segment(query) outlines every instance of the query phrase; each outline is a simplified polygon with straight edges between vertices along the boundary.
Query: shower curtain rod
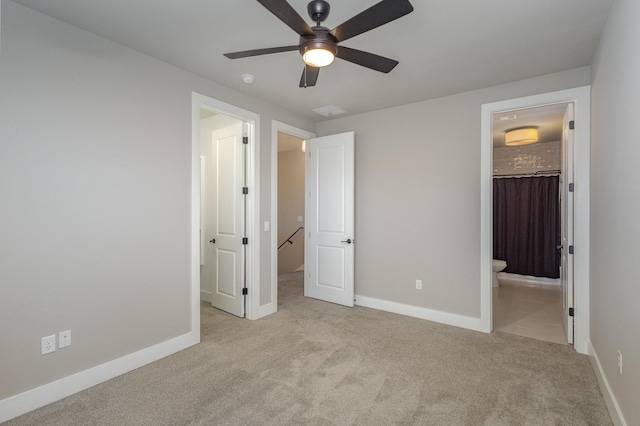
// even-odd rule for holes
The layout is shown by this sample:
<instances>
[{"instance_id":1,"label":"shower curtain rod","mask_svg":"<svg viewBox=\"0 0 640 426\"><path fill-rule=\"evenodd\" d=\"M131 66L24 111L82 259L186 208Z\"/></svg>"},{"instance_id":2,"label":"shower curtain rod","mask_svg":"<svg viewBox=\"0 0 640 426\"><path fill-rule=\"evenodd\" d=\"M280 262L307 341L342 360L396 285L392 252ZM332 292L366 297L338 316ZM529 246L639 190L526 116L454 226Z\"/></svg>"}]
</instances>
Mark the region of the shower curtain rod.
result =
<instances>
[{"instance_id":1,"label":"shower curtain rod","mask_svg":"<svg viewBox=\"0 0 640 426\"><path fill-rule=\"evenodd\" d=\"M552 176L561 175L561 170L546 170L544 171L537 171L533 173L511 174L494 174L492 178L503 178L524 177L529 177L548 176Z\"/></svg>"}]
</instances>

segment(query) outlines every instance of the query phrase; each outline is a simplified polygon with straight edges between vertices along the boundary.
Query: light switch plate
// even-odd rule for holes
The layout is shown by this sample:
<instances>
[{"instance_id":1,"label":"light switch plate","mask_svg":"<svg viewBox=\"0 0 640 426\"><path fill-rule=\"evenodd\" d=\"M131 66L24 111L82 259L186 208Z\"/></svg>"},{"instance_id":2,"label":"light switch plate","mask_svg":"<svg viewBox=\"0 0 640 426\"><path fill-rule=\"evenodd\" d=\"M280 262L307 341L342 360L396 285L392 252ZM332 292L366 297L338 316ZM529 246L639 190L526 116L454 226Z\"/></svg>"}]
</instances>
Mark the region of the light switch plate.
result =
<instances>
[{"instance_id":1,"label":"light switch plate","mask_svg":"<svg viewBox=\"0 0 640 426\"><path fill-rule=\"evenodd\" d=\"M58 337L58 346L59 348L63 348L71 345L71 330L67 330L65 331L59 332Z\"/></svg>"}]
</instances>

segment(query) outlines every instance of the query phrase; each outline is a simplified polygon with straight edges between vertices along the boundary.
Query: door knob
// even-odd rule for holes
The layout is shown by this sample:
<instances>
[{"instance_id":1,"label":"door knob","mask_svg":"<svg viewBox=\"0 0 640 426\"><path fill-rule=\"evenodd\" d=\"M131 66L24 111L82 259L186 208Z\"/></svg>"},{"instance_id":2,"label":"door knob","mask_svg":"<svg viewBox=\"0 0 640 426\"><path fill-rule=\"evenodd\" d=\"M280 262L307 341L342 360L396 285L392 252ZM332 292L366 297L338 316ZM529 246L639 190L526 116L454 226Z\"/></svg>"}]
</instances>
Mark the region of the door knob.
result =
<instances>
[{"instance_id":1,"label":"door knob","mask_svg":"<svg viewBox=\"0 0 640 426\"><path fill-rule=\"evenodd\" d=\"M350 239L345 240L341 241L341 242L345 243L350 244L352 243L352 240Z\"/></svg>"},{"instance_id":2,"label":"door knob","mask_svg":"<svg viewBox=\"0 0 640 426\"><path fill-rule=\"evenodd\" d=\"M214 238L209 241L209 242L213 244L215 244L215 238Z\"/></svg>"}]
</instances>

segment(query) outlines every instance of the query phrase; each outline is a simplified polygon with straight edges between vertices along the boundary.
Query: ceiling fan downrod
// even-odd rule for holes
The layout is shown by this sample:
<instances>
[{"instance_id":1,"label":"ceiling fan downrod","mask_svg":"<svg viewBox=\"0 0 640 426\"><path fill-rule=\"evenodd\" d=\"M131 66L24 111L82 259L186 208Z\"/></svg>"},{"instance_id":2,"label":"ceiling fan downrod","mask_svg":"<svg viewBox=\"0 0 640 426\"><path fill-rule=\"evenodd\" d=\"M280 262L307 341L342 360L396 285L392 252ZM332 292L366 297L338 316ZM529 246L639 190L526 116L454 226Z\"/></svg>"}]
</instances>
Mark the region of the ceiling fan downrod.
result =
<instances>
[{"instance_id":1,"label":"ceiling fan downrod","mask_svg":"<svg viewBox=\"0 0 640 426\"><path fill-rule=\"evenodd\" d=\"M314 0L308 3L307 10L309 15L312 20L316 22L318 27L328 17L330 10L330 5L327 1L323 0Z\"/></svg>"}]
</instances>

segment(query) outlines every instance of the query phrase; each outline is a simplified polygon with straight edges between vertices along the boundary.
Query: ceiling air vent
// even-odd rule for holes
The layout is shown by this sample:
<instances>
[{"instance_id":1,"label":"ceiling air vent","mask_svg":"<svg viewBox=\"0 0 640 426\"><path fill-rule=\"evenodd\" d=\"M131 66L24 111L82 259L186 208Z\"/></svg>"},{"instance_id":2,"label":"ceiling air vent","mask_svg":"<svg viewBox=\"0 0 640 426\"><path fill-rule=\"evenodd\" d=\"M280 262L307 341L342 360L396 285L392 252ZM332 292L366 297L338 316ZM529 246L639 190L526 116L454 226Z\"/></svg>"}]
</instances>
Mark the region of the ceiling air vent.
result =
<instances>
[{"instance_id":1,"label":"ceiling air vent","mask_svg":"<svg viewBox=\"0 0 640 426\"><path fill-rule=\"evenodd\" d=\"M346 111L340 107L339 107L335 105L330 105L328 106L322 107L314 109L312 110L315 112L323 116L331 118L332 117L346 113Z\"/></svg>"}]
</instances>

